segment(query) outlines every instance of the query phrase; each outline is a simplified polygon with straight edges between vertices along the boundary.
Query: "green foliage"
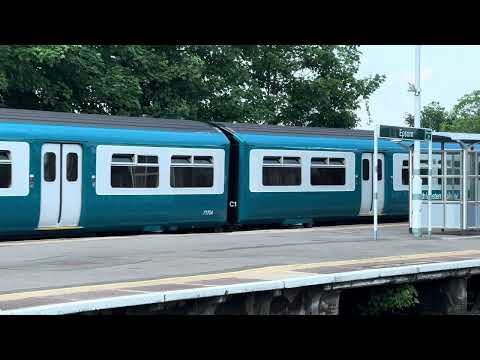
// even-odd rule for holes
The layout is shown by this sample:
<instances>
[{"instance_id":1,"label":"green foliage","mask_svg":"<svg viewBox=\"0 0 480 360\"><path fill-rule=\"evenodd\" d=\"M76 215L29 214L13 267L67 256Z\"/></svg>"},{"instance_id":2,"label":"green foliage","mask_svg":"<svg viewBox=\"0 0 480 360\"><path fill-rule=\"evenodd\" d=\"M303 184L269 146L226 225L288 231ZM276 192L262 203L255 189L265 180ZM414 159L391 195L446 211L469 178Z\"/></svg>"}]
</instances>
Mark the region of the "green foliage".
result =
<instances>
[{"instance_id":1,"label":"green foliage","mask_svg":"<svg viewBox=\"0 0 480 360\"><path fill-rule=\"evenodd\" d=\"M451 118L447 111L437 102L434 101L424 106L421 112L421 127L434 129L432 130L436 131L440 131L442 125L450 122ZM405 120L408 125L412 127L414 126L414 115L407 113L405 116Z\"/></svg>"},{"instance_id":2,"label":"green foliage","mask_svg":"<svg viewBox=\"0 0 480 360\"><path fill-rule=\"evenodd\" d=\"M373 288L370 290L370 294L368 302L366 306L359 305L362 315L381 315L392 314L407 310L415 306L418 302L418 294L414 286L410 284L404 284L406 285L391 286L387 287Z\"/></svg>"},{"instance_id":3,"label":"green foliage","mask_svg":"<svg viewBox=\"0 0 480 360\"><path fill-rule=\"evenodd\" d=\"M446 131L473 133L480 133L480 90L477 90L465 95L458 100L452 111L452 118L450 122L445 122L441 128Z\"/></svg>"},{"instance_id":4,"label":"green foliage","mask_svg":"<svg viewBox=\"0 0 480 360\"><path fill-rule=\"evenodd\" d=\"M424 127L431 128L436 131L464 132L467 133L480 133L480 90L476 90L471 93L467 94L460 98L453 108L452 111L448 112L437 102L432 102L424 107L421 113L421 126ZM405 120L409 126L413 126L414 122L413 114L405 114Z\"/></svg>"},{"instance_id":5,"label":"green foliage","mask_svg":"<svg viewBox=\"0 0 480 360\"><path fill-rule=\"evenodd\" d=\"M308 126L353 127L360 121L355 113L361 101L367 100L386 78L379 75L362 79L356 77L361 59L357 46L283 46L271 45L239 46L175 46L59 45L25 46L5 45L0 47L0 103L7 107L59 111L152 116L210 121L234 121Z\"/></svg>"}]
</instances>

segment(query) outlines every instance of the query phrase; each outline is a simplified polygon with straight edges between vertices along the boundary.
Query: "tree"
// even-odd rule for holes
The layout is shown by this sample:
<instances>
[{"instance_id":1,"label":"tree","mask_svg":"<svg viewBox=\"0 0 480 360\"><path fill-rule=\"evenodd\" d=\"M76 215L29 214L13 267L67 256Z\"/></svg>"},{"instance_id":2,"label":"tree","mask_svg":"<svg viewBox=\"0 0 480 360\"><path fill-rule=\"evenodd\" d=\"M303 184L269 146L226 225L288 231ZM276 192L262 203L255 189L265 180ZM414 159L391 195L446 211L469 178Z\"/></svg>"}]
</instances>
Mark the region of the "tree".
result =
<instances>
[{"instance_id":1,"label":"tree","mask_svg":"<svg viewBox=\"0 0 480 360\"><path fill-rule=\"evenodd\" d=\"M477 90L465 95L458 100L452 111L452 118L450 122L444 123L442 129L446 131L473 133L480 133L480 90Z\"/></svg>"},{"instance_id":2,"label":"tree","mask_svg":"<svg viewBox=\"0 0 480 360\"><path fill-rule=\"evenodd\" d=\"M192 116L192 100L185 105L186 100L190 94L189 87L199 76L199 60L186 55L178 47L164 46L97 46L68 45L64 46L0 46L0 87L5 80L0 92L4 105L9 107L44 110L109 114L136 115L146 114L175 117Z\"/></svg>"},{"instance_id":3,"label":"tree","mask_svg":"<svg viewBox=\"0 0 480 360\"><path fill-rule=\"evenodd\" d=\"M119 107L125 114L138 110L138 97L141 92L137 79L125 68L116 64L112 61L105 61L102 47L90 46L67 45L65 46L1 46L0 51L1 64L0 71L6 83L0 91L4 105L8 107L72 112L73 111L97 113L107 113L116 112L110 108Z\"/></svg>"},{"instance_id":4,"label":"tree","mask_svg":"<svg viewBox=\"0 0 480 360\"><path fill-rule=\"evenodd\" d=\"M269 45L241 46L213 45L205 46L79 45L29 46L0 46L0 102L7 107L59 111L131 115L149 115L158 117L183 118L206 121L233 121L308 126L353 127L360 121L355 113L362 100L367 100L386 78L380 75L359 79L357 75L360 62L360 52L357 46L285 46Z\"/></svg>"},{"instance_id":5,"label":"tree","mask_svg":"<svg viewBox=\"0 0 480 360\"><path fill-rule=\"evenodd\" d=\"M438 131L442 128L442 124L448 124L451 120L449 113L441 106L439 102L433 101L432 102L424 106L421 112L421 118L420 116L421 123L421 127L434 129L434 131ZM405 120L408 125L412 127L414 126L414 115L407 113L405 116Z\"/></svg>"},{"instance_id":6,"label":"tree","mask_svg":"<svg viewBox=\"0 0 480 360\"><path fill-rule=\"evenodd\" d=\"M356 79L360 61L360 52L356 46L279 46L275 45L257 46L229 46L195 47L194 51L204 60L208 84L206 98L200 116L204 120L214 120L309 126L342 127L354 127L359 120L355 112L359 107L360 101L367 99L378 88L386 77L378 75L363 79Z\"/></svg>"}]
</instances>

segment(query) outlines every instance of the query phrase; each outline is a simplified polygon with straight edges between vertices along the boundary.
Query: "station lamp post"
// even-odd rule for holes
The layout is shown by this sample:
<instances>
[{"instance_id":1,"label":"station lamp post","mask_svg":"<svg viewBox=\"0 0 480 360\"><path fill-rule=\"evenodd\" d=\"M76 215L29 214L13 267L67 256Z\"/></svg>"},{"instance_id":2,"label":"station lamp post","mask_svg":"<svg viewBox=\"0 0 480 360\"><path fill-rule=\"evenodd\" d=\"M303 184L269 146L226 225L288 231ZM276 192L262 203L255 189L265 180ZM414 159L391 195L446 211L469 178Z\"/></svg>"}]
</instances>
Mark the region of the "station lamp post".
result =
<instances>
[{"instance_id":1,"label":"station lamp post","mask_svg":"<svg viewBox=\"0 0 480 360\"><path fill-rule=\"evenodd\" d=\"M421 215L422 197L421 188L422 184L420 176L420 155L421 149L419 140L414 140L413 162L412 167L413 171L412 182L412 233L417 238L421 238ZM421 128L420 112L421 108L420 87L420 46L416 46L415 51L415 85L410 84L410 87L409 91L413 92L415 101L414 124L415 128Z\"/></svg>"},{"instance_id":2,"label":"station lamp post","mask_svg":"<svg viewBox=\"0 0 480 360\"><path fill-rule=\"evenodd\" d=\"M420 160L421 152L420 141L428 141L428 194L427 198L428 202L428 234L431 238L432 224L431 202L432 184L432 172L431 168L432 160L432 129L420 128L420 46L416 46L416 58L415 85L409 83L409 91L413 91L415 98L415 108L414 127L403 127L379 125L374 120L374 143L373 166L373 204L374 226L374 239L378 240L378 214L377 207L378 191L377 184L378 160L377 156L378 150L378 138L386 138L399 144L404 140L413 140L414 145L413 154L413 161L410 167L412 169L411 180L411 193L409 194L411 201L411 207L410 225L413 235L417 238L422 238L422 223L421 212L423 199L422 196L422 181L420 175ZM400 144L407 149L411 148L405 145Z\"/></svg>"}]
</instances>

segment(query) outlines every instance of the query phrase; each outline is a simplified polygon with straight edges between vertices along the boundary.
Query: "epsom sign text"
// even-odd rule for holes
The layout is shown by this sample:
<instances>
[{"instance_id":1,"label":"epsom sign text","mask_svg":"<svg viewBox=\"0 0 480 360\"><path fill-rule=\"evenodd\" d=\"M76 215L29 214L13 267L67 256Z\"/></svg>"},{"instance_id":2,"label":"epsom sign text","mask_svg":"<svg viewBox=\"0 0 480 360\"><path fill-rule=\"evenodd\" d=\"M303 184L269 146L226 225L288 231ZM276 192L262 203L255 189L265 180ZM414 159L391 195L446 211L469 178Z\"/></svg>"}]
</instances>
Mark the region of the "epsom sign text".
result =
<instances>
[{"instance_id":1,"label":"epsom sign text","mask_svg":"<svg viewBox=\"0 0 480 360\"><path fill-rule=\"evenodd\" d=\"M380 129L379 136L385 138L391 138L409 140L419 140L423 141L431 139L431 129L416 128L402 127L388 126L380 125Z\"/></svg>"}]
</instances>

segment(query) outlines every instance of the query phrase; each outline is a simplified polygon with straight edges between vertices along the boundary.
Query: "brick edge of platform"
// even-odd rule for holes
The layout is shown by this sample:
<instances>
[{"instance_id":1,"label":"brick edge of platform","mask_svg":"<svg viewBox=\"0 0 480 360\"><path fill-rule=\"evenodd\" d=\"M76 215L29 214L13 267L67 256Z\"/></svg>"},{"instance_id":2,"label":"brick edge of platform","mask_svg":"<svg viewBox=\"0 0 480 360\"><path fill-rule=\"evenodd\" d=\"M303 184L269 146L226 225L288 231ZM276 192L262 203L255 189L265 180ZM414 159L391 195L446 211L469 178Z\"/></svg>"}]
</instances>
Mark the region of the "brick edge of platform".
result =
<instances>
[{"instance_id":1,"label":"brick edge of platform","mask_svg":"<svg viewBox=\"0 0 480 360\"><path fill-rule=\"evenodd\" d=\"M176 301L197 299L246 293L296 288L321 285L333 287L345 287L366 286L369 281L373 285L389 282L389 279L403 276L424 275L477 268L480 273L480 259L466 260L414 265L409 265L326 274L322 274L278 280L259 281L248 283L179 290L154 292L146 294L139 294L68 302L0 311L0 315L63 315L111 309L147 305Z\"/></svg>"}]
</instances>

